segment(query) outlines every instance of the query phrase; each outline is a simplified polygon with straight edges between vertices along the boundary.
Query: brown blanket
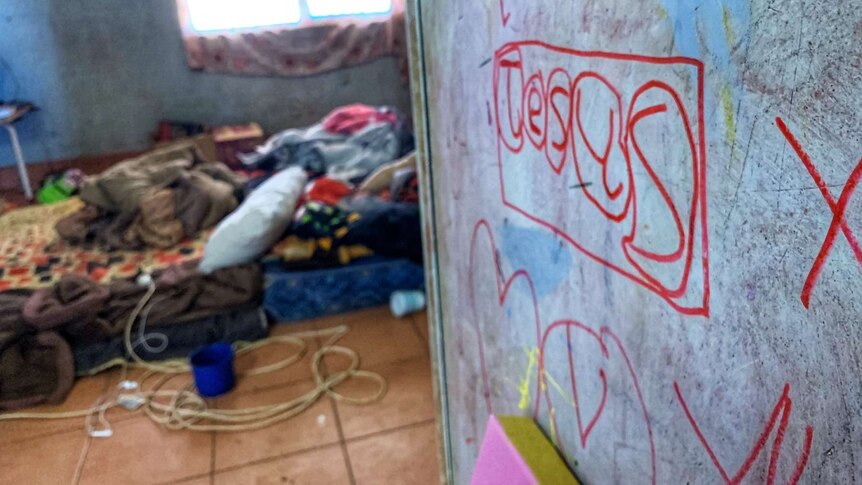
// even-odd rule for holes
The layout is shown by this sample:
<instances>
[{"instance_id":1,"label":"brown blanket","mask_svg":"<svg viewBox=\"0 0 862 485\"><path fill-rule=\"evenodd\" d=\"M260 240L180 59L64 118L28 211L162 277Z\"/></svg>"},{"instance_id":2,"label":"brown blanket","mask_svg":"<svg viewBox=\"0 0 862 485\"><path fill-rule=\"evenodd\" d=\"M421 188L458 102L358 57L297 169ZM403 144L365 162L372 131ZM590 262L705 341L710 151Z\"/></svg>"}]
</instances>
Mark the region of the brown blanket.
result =
<instances>
[{"instance_id":1,"label":"brown blanket","mask_svg":"<svg viewBox=\"0 0 862 485\"><path fill-rule=\"evenodd\" d=\"M53 404L62 402L70 390L74 379L73 357L68 343L55 332L39 332L25 323L22 316L23 308L32 292L25 290L14 290L0 293L0 410L13 410L40 404Z\"/></svg>"},{"instance_id":2,"label":"brown blanket","mask_svg":"<svg viewBox=\"0 0 862 485\"><path fill-rule=\"evenodd\" d=\"M68 275L52 287L37 290L23 305L23 318L26 323L40 330L56 329L73 342L110 338L122 334L132 312L147 292L147 287L128 280L117 281L107 285L100 285L83 276ZM155 282L156 289L141 315L149 326L194 319L216 313L224 309L258 301L262 292L262 273L257 265L227 268L208 274L202 274L191 265L171 267L156 275Z\"/></svg>"},{"instance_id":3,"label":"brown blanket","mask_svg":"<svg viewBox=\"0 0 862 485\"><path fill-rule=\"evenodd\" d=\"M70 391L74 381L74 370L73 357L68 343L55 332L42 332L37 334L21 335L0 333L0 410L14 410L42 404L57 404L62 402Z\"/></svg>"},{"instance_id":4,"label":"brown blanket","mask_svg":"<svg viewBox=\"0 0 862 485\"><path fill-rule=\"evenodd\" d=\"M56 230L63 239L76 244L91 242L101 243L110 248L135 250L146 247L169 248L202 230L213 226L237 207L238 202L235 194L239 192L245 179L220 163L211 161L193 141L189 140L163 147L136 158L121 162L98 176L88 178L82 187L79 196L88 206L56 223Z\"/></svg>"},{"instance_id":5,"label":"brown blanket","mask_svg":"<svg viewBox=\"0 0 862 485\"><path fill-rule=\"evenodd\" d=\"M73 383L75 369L70 345L111 338L122 334L134 309L145 295L148 287L126 280L104 285L98 284L83 276L67 275L52 287L35 290L13 290L0 293L0 411L63 402ZM259 302L262 292L262 273L258 265L228 268L205 275L197 271L192 264L169 267L155 277L155 291L137 321L145 320L148 326L175 324L222 312L232 307Z\"/></svg>"},{"instance_id":6,"label":"brown blanket","mask_svg":"<svg viewBox=\"0 0 862 485\"><path fill-rule=\"evenodd\" d=\"M10 290L0 293L0 332L16 332L22 323L21 316L24 305L33 293L34 290L20 289Z\"/></svg>"},{"instance_id":7,"label":"brown blanket","mask_svg":"<svg viewBox=\"0 0 862 485\"><path fill-rule=\"evenodd\" d=\"M168 186L198 163L211 163L215 161L207 158L194 139L189 139L170 144L156 149L134 158L120 162L97 176L88 177L80 190L80 198L86 202L109 212L131 212L137 209L142 198L152 191Z\"/></svg>"}]
</instances>

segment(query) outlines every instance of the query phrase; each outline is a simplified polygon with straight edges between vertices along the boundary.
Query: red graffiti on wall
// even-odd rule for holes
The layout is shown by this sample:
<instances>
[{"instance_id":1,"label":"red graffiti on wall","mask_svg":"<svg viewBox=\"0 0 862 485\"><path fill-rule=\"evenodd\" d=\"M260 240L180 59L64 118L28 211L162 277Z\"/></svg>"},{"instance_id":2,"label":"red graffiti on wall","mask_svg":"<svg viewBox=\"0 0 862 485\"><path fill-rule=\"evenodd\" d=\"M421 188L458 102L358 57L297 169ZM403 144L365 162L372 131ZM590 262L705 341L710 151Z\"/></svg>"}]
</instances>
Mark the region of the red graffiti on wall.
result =
<instances>
[{"instance_id":1,"label":"red graffiti on wall","mask_svg":"<svg viewBox=\"0 0 862 485\"><path fill-rule=\"evenodd\" d=\"M845 217L848 204L862 177L862 160L860 160L848 178L837 201L833 197L824 179L809 156L781 118L777 117L776 124L798 156L815 182L833 215L832 221L828 230L824 241L813 263L802 289L801 299L805 308L809 307L811 294L830 253L834 247L839 229L843 234L855 256L858 263L862 266L862 249L854 233L848 225Z\"/></svg>"},{"instance_id":2,"label":"red graffiti on wall","mask_svg":"<svg viewBox=\"0 0 862 485\"><path fill-rule=\"evenodd\" d=\"M525 303L530 315L521 315L531 320L536 332L524 337L530 339L521 343L530 348L538 347L541 336L540 320L535 286L529 273L521 268L508 275L504 275L493 233L488 222L483 219L475 224L471 238L469 272L469 295L472 312L471 328L476 340L476 352L481 375L481 393L488 414L493 414L495 410L492 394L484 338L491 333L506 331L512 332L513 328L508 328L503 324L507 320L503 313L503 308L512 294L511 290L517 284L523 284L527 291L529 301ZM480 270L480 265L490 265L494 269L495 281L492 285L496 303L492 305L497 314L488 321L479 318L476 301L477 288L485 288L488 282L475 280L477 274ZM536 409L534 417L538 415L539 396L538 377L536 377ZM473 423L474 432L479 423ZM480 242L484 237L485 243Z\"/></svg>"},{"instance_id":3,"label":"red graffiti on wall","mask_svg":"<svg viewBox=\"0 0 862 485\"><path fill-rule=\"evenodd\" d=\"M731 477L721 463L701 430L681 393L678 383L674 381L674 389L678 400L685 414L695 433L724 482L729 485L738 485L749 473L756 460L764 450L775 426L778 426L769 456L769 461L766 479L766 485L774 485L777 473L778 462L789 421L792 409L792 401L789 396L790 385L786 385L763 430L755 442L754 446L737 472ZM802 450L797 459L792 473L786 483L790 485L795 485L800 479L809 459L811 446L813 438L813 427L807 425Z\"/></svg>"},{"instance_id":4,"label":"red graffiti on wall","mask_svg":"<svg viewBox=\"0 0 862 485\"><path fill-rule=\"evenodd\" d=\"M575 405L573 409L581 446L586 447L589 436L601 417L607 403L607 387L605 365L617 363L624 366L625 374L630 377L633 394L643 416L650 454L651 483L655 483L655 452L650 421L635 371L620 339L606 326L596 331L571 319L551 324L543 333L535 287L529 272L523 269L514 269L508 275L504 269L490 224L482 218L474 226L471 238L468 274L470 303L472 320L469 325L459 326L457 342L459 353L463 359L475 358L480 376L473 385L468 383L465 399L470 421L472 437L480 434L476 400L480 395L484 402L484 413L513 412L511 402L506 402L505 393L493 392L504 368L501 362L489 358L485 341L495 337L496 344L501 346L500 336L525 331L519 338L519 346L538 349L538 364L530 380L535 380L532 407L533 419L547 415L557 430L557 416L565 413L565 409L554 409L547 385L548 374L545 365L549 351L550 336L565 332L571 391ZM583 419L575 372L575 362L582 354L571 348L573 332L581 332L595 342L604 362L598 362L598 374L604 388L602 400L598 410L587 420ZM480 302L488 302L486 315L480 316ZM503 309L508 306L516 308L517 314L511 315ZM471 354L469 348L462 348L465 342L471 342L475 351ZM484 299L478 297L479 292L485 292ZM558 443L563 447L563 441L557 435ZM475 382L468 375L467 382Z\"/></svg>"},{"instance_id":5,"label":"red graffiti on wall","mask_svg":"<svg viewBox=\"0 0 862 485\"><path fill-rule=\"evenodd\" d=\"M506 44L495 52L493 86L502 203L552 231L593 260L658 294L681 314L709 315L709 295L706 186L706 149L703 117L703 64L698 60L680 57L661 58L560 48L536 40ZM587 119L587 114L607 112L607 124L598 117ZM650 213L650 221L638 217L638 209ZM697 90L684 89L690 82ZM645 139L662 141L644 144Z\"/></svg>"},{"instance_id":6,"label":"red graffiti on wall","mask_svg":"<svg viewBox=\"0 0 862 485\"><path fill-rule=\"evenodd\" d=\"M635 370L621 341L612 330L604 326L597 331L575 320L565 320L555 322L549 326L542 337L539 358L539 373L553 428L557 434L556 438L560 448L564 450L563 441L559 435L559 427L556 423L557 411L554 407L548 383L548 376L545 364L549 351L547 346L552 335L564 331L567 348L568 371L576 423L581 447L586 449L589 437L602 416L607 404L608 394L607 374L602 364L597 364L596 375L601 382L602 393L600 401L594 413L590 416L584 417L579 393L575 368L575 361L578 351L571 345L573 332L581 332L598 346L605 361L610 362L611 356L608 346L608 342L616 349L624 362L630 378L630 383L639 405L646 431L650 453L651 483L656 484L656 455L651 423ZM537 400L536 407L537 413L539 404Z\"/></svg>"},{"instance_id":7,"label":"red graffiti on wall","mask_svg":"<svg viewBox=\"0 0 862 485\"><path fill-rule=\"evenodd\" d=\"M462 348L465 336L463 329L469 329L474 337L479 377L467 381L467 398L474 415L470 417L473 429L467 441L472 442L480 435L475 410L484 415L501 411L508 403L492 391L495 378L509 370L499 361L489 361L486 354L486 340L493 338L499 344L501 336L517 331L519 326L527 332L518 342L532 348L534 336L538 349L538 366L535 376L535 396L532 413L534 419L547 418L559 448L564 454L567 443L563 438L559 423L564 413L571 412L577 445L586 450L593 439L606 440L611 438L603 431L595 434L609 405L636 406L642 425L643 449L649 448L649 475L643 475L653 484L657 483L656 452L651 421L636 369L620 337L607 326L595 328L573 319L558 320L545 328L540 318L536 290L530 273L522 268L506 273L489 223L484 218L475 224L472 232L468 276L472 323L459 328L458 344L461 357L468 358L470 348ZM790 386L786 385L763 429L740 467L732 476L719 460L683 396L678 383L674 382L675 394L686 418L724 483L737 485L750 475L757 460L764 453L772 435L765 484L775 485L782 454L782 450L792 411ZM566 374L572 406L556 406L549 383L553 381L550 368L548 362L563 363L562 372ZM813 439L813 427L807 425L802 447L786 482L790 485L798 483L807 465ZM609 375L624 379L622 390L625 398L615 400L609 392ZM517 315L507 315L503 307L519 300L524 304ZM490 297L491 316L479 317L480 302L487 302ZM576 362L596 370L585 374L576 372ZM480 300L476 292L490 290L492 295ZM487 279L476 277L489 268L487 276L495 281L489 285ZM596 406L590 410L584 396L593 397ZM629 426L624 443L635 439ZM480 396L485 401L480 412L475 401ZM599 390L591 395L582 392L585 387ZM522 291L513 291L517 284ZM562 347L564 354L557 354Z\"/></svg>"},{"instance_id":8,"label":"red graffiti on wall","mask_svg":"<svg viewBox=\"0 0 862 485\"><path fill-rule=\"evenodd\" d=\"M504 26L505 28L511 16L511 12L506 13L506 9L504 4L504 0L499 0L501 15L503 28Z\"/></svg>"}]
</instances>

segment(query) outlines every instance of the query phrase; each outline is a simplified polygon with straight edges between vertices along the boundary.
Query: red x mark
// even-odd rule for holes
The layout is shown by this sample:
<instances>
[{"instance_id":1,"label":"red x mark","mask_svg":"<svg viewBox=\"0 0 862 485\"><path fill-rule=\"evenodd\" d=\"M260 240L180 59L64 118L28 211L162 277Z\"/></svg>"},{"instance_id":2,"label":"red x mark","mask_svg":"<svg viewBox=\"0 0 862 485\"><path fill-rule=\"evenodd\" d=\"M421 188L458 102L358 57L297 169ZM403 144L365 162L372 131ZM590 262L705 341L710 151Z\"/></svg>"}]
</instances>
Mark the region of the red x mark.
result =
<instances>
[{"instance_id":1,"label":"red x mark","mask_svg":"<svg viewBox=\"0 0 862 485\"><path fill-rule=\"evenodd\" d=\"M843 189L837 202L833 198L822 176L816 168L808 154L804 151L799 141L795 138L781 118L777 117L776 122L779 129L784 135L805 166L817 185L833 214L833 218L823 244L811 268L802 290L801 297L804 307L809 308L810 296L830 252L834 246L838 231L840 229L854 253L858 263L862 266L862 249L855 235L847 224L845 218L846 209L850 198L862 178L862 159L856 166L849 177Z\"/></svg>"}]
</instances>

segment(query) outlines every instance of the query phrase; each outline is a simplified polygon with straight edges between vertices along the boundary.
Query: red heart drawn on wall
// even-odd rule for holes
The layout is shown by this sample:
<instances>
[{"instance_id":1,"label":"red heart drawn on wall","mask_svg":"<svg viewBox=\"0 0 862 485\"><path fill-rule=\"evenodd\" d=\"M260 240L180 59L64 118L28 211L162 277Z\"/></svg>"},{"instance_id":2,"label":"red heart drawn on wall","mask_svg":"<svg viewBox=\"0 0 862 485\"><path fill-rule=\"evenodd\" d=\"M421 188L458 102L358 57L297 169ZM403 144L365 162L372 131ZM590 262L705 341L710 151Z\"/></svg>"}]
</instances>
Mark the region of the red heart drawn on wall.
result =
<instances>
[{"instance_id":1,"label":"red heart drawn on wall","mask_svg":"<svg viewBox=\"0 0 862 485\"><path fill-rule=\"evenodd\" d=\"M560 321L553 324L543 333L535 287L531 275L525 269L514 269L508 275L503 266L490 224L484 218L475 224L471 239L468 274L472 323L458 328L458 346L461 359L469 359L471 349L475 349L475 360L481 374L481 392L487 414L511 411L513 403L494 391L505 363L489 357L489 350L501 346L503 340L515 334L520 345L538 349L538 364L534 372L535 390L533 404L533 418L538 419L542 409L541 402L544 395L548 412L547 417L561 449L565 446L560 439L557 421L546 381L546 350L550 335L559 331L564 333L569 343L574 332L578 332L594 343L602 361L598 363L596 374L601 382L601 399L595 409L587 410L582 408L574 370L576 355L570 350L568 357L575 414L581 446L585 448L594 428L601 420L608 398L608 383L604 365L618 363L624 365L634 396L643 416L650 454L651 483L655 483L655 451L650 420L635 371L622 343L613 331L606 327L596 330L573 320ZM480 390L473 391L469 382L474 381L471 376L465 376L468 412L473 409ZM471 416L473 436L480 435L475 411ZM518 312L510 315L506 313L513 308Z\"/></svg>"},{"instance_id":2,"label":"red heart drawn on wall","mask_svg":"<svg viewBox=\"0 0 862 485\"><path fill-rule=\"evenodd\" d=\"M541 334L541 330L536 290L531 277L525 270L519 269L514 271L509 275L504 274L493 232L488 222L483 219L478 221L474 227L471 242L469 270L469 295L472 314L471 327L475 336L475 347L482 378L482 395L485 401L487 414L495 413L495 406L486 345L486 340L506 337L520 332L522 338L519 345L537 349ZM538 365L534 371L535 387L534 417L538 414L540 397L538 382ZM522 311L517 315L508 315L506 309L507 304L519 303ZM528 291L511 291L518 287ZM489 299L494 303L488 304Z\"/></svg>"},{"instance_id":3,"label":"red heart drawn on wall","mask_svg":"<svg viewBox=\"0 0 862 485\"><path fill-rule=\"evenodd\" d=\"M580 442L582 447L586 447L587 440L603 411L607 401L607 393L608 389L607 380L604 368L600 367L597 370L597 375L601 383L601 398L595 410L592 414L582 412L581 400L579 396L573 351L569 350L567 356L569 367L569 382L571 389L574 408ZM548 378L544 365L548 352L547 344L550 336L556 328L565 332L566 347L571 348L572 329L585 332L589 339L595 343L601 351L601 355L605 360L609 359L608 349L598 333L578 322L572 321L561 321L553 324L548 328L543 337L541 349L540 371L547 401L551 402L550 390L547 382ZM585 413L589 418L584 426L583 416Z\"/></svg>"},{"instance_id":4,"label":"red heart drawn on wall","mask_svg":"<svg viewBox=\"0 0 862 485\"><path fill-rule=\"evenodd\" d=\"M564 333L569 369L569 381L578 434L582 448L586 448L592 432L602 416L607 404L608 394L607 374L603 365L612 362L608 342L616 349L623 360L639 405L641 410L648 439L650 452L651 483L656 484L656 455L650 418L644 400L636 373L622 342L612 330L604 326L597 330L574 320L563 320L552 323L545 331L541 339L539 373L541 387L544 391L546 400L550 413L551 425L557 434L556 439L562 449L563 441L559 435L557 420L561 410L554 408L549 387L549 375L546 363L550 351L548 345L553 335ZM572 336L577 332L589 342L594 342L601 353L602 362L596 362L596 375L601 382L601 396L599 404L593 413L584 412L579 392L575 366L575 360L578 348L572 347Z\"/></svg>"}]
</instances>

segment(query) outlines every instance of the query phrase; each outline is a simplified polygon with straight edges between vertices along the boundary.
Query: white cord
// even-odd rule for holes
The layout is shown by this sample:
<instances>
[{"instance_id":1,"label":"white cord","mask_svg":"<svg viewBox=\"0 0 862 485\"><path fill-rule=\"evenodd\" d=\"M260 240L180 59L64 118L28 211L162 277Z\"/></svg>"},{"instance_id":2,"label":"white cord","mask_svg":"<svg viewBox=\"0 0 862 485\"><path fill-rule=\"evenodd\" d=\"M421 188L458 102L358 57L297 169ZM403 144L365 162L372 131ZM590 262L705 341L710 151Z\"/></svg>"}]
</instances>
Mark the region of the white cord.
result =
<instances>
[{"instance_id":1,"label":"white cord","mask_svg":"<svg viewBox=\"0 0 862 485\"><path fill-rule=\"evenodd\" d=\"M73 477L72 485L77 485L80 481L85 463L86 457L89 451L91 444L92 440L91 436L87 435L78 460Z\"/></svg>"},{"instance_id":2,"label":"white cord","mask_svg":"<svg viewBox=\"0 0 862 485\"><path fill-rule=\"evenodd\" d=\"M149 334L146 333L147 320L153 304L148 304L142 312L138 326L138 335L134 342L132 343L133 347L141 346L145 350L151 354L158 354L166 350L169 344L169 338L165 334L158 332L152 332ZM154 347L149 342L151 338L159 341L158 345Z\"/></svg>"}]
</instances>

